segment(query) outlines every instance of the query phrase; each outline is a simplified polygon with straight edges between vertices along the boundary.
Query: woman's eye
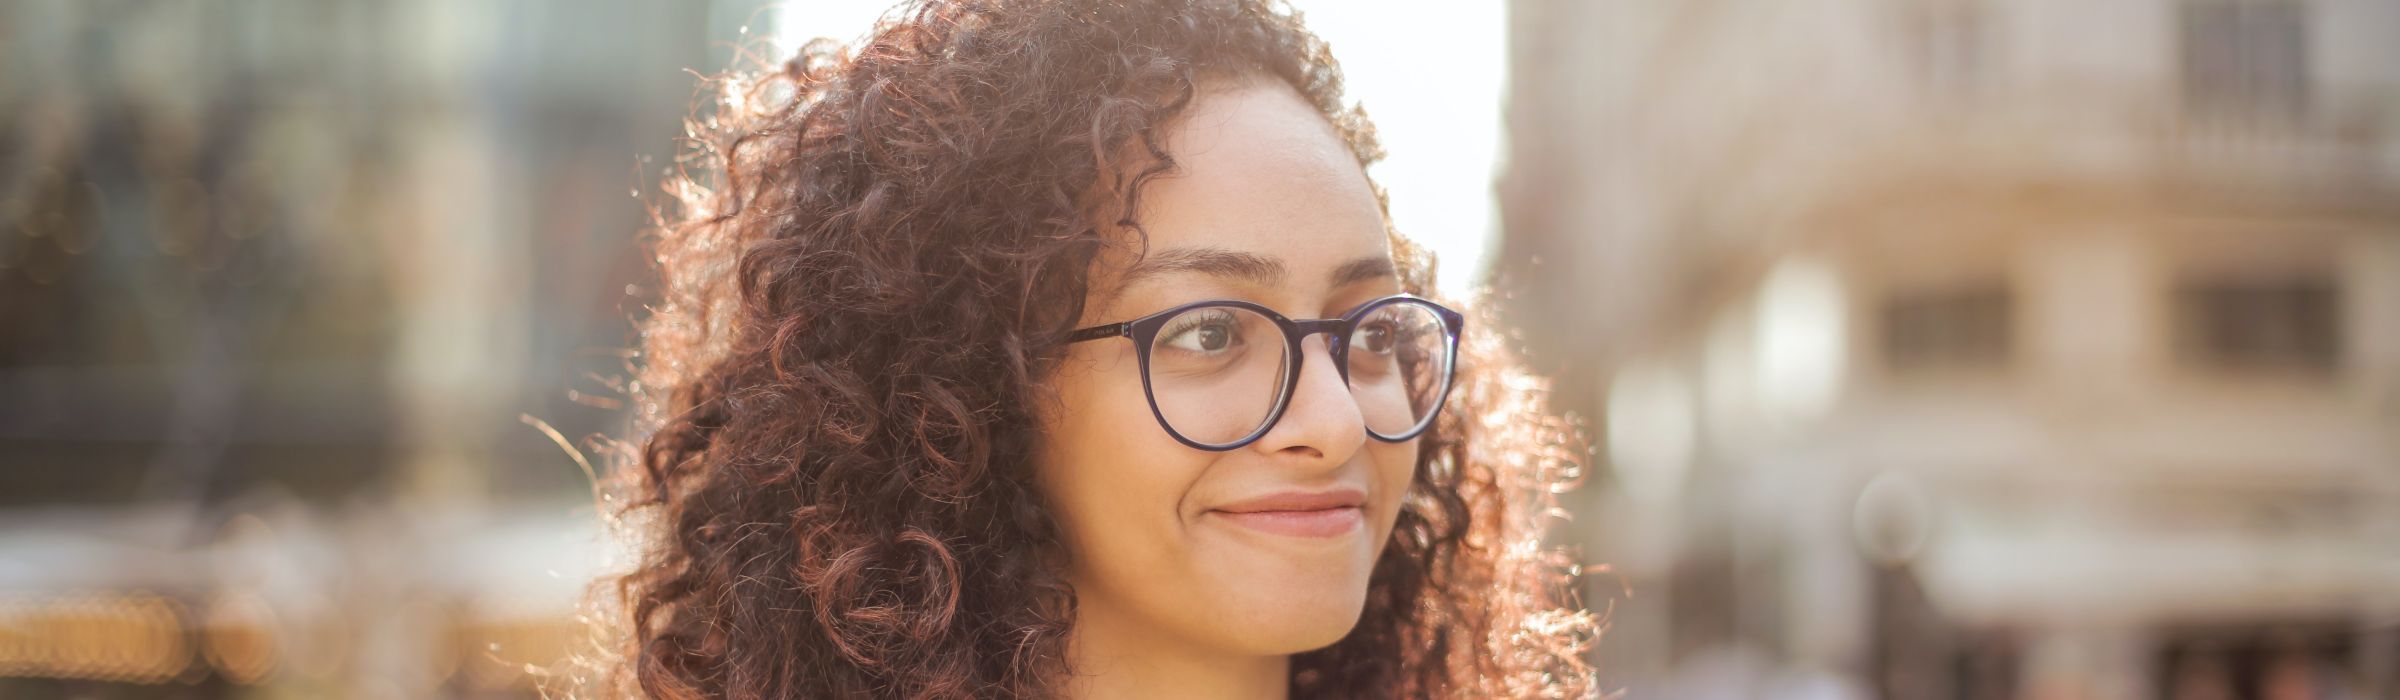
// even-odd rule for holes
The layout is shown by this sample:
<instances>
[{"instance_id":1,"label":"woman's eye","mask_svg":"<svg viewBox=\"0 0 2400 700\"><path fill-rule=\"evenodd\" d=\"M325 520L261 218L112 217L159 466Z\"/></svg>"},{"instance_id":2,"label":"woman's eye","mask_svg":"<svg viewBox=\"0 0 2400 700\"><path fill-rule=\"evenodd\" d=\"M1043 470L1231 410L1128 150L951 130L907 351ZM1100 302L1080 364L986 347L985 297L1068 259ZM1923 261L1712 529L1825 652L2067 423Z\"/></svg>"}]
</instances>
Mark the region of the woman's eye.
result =
<instances>
[{"instance_id":1,"label":"woman's eye","mask_svg":"<svg viewBox=\"0 0 2400 700\"><path fill-rule=\"evenodd\" d=\"M1180 321L1170 328L1166 339L1162 344L1178 350L1205 354L1220 352L1239 345L1241 341L1238 324L1229 313L1211 312L1199 314L1187 321Z\"/></svg>"},{"instance_id":2,"label":"woman's eye","mask_svg":"<svg viewBox=\"0 0 2400 700\"><path fill-rule=\"evenodd\" d=\"M1363 324L1354 332L1351 342L1353 348L1379 354L1389 354L1395 344L1397 330L1390 321L1376 321L1367 324Z\"/></svg>"}]
</instances>

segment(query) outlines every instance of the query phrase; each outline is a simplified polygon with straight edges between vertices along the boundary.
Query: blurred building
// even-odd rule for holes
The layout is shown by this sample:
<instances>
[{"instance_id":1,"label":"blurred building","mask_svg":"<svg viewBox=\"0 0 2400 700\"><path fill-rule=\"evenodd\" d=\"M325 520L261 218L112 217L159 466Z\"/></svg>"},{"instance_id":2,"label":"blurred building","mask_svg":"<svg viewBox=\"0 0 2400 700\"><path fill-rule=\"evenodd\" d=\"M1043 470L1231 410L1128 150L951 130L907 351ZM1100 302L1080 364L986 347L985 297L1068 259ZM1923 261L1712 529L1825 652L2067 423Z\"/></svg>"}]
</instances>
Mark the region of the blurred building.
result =
<instances>
[{"instance_id":1,"label":"blurred building","mask_svg":"<svg viewBox=\"0 0 2400 700\"><path fill-rule=\"evenodd\" d=\"M641 311L642 250L634 244L695 94L694 72L724 69L764 2L179 2L24 1L0 4L0 697L528 697L583 630L574 606L605 557L589 478L553 439L520 415L553 425L565 441L618 431L631 319Z\"/></svg>"},{"instance_id":2,"label":"blurred building","mask_svg":"<svg viewBox=\"0 0 2400 700\"><path fill-rule=\"evenodd\" d=\"M1558 400L1590 419L1606 448L1574 529L1589 558L1614 568L1592 578L1592 601L1615 606L1598 660L1612 681L1639 698L2400 698L2400 4L2382 0L1875 0L1842 4L1733 0L1516 0L1499 278L1538 365L1563 377Z\"/></svg>"}]
</instances>

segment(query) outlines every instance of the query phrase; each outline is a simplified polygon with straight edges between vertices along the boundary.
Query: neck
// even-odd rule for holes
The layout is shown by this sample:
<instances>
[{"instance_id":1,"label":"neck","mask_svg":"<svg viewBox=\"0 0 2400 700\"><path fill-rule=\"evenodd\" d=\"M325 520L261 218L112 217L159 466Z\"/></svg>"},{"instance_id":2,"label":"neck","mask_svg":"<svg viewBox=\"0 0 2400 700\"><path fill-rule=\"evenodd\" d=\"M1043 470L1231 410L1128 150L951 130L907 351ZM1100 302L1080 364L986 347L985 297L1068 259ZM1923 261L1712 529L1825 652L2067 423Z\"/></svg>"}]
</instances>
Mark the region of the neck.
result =
<instances>
[{"instance_id":1,"label":"neck","mask_svg":"<svg viewBox=\"0 0 2400 700\"><path fill-rule=\"evenodd\" d=\"M1071 646L1075 676L1070 681L1065 696L1074 700L1171 697L1195 699L1222 698L1281 700L1288 694L1289 657L1284 655L1255 656L1226 653L1190 643L1174 635L1159 633L1158 626L1120 615L1106 605L1088 598L1079 603Z\"/></svg>"}]
</instances>

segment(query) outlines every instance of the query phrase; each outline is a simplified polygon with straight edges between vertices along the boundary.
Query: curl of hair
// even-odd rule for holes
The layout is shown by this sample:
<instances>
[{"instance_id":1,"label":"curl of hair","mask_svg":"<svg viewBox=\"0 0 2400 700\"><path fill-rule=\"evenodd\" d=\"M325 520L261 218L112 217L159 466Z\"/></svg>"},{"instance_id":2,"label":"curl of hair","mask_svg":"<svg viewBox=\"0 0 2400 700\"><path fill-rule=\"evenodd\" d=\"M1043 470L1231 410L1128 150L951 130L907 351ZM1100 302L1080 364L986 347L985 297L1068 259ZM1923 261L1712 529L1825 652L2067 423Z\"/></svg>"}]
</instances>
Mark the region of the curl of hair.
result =
<instances>
[{"instance_id":1,"label":"curl of hair","mask_svg":"<svg viewBox=\"0 0 2400 700\"><path fill-rule=\"evenodd\" d=\"M1086 275L1109 225L1131 226L1143 183L1174 169L1161 134L1210 76L1280 79L1315 104L1348 140L1362 165L1381 157L1363 113L1342 107L1340 74L1327 49L1289 10L1250 0L937 0L910 4L851 50L821 39L775 69L716 77L717 99L701 108L653 240L661 298L643 324L635 429L638 444L612 472L620 534L637 543L636 558L600 602L614 618L601 673L580 689L594 694L686 698L881 697L1052 697L1067 677L1075 594L1051 563L1061 541L1030 473L1042 381L1081 310ZM1572 567L1539 543L1576 461L1564 426L1539 416L1542 384L1516 370L1494 335L1475 323L1449 407L1426 441L1392 539L1375 567L1363 619L1340 643L1293 657L1291 687L1297 697L1582 696L1592 692L1591 669L1580 660L1598 623L1572 604ZM1431 290L1431 256L1393 234L1407 288Z\"/></svg>"}]
</instances>

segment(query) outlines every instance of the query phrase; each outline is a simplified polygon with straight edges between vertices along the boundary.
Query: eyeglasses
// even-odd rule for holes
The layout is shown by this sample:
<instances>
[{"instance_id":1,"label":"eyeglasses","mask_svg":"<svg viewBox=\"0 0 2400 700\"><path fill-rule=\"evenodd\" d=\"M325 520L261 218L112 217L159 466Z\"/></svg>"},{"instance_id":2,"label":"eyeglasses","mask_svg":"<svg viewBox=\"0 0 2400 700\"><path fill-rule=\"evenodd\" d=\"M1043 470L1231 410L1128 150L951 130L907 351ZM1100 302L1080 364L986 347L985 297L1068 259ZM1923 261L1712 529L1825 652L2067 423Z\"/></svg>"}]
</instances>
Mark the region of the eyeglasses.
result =
<instances>
[{"instance_id":1,"label":"eyeglasses","mask_svg":"<svg viewBox=\"0 0 2400 700\"><path fill-rule=\"evenodd\" d=\"M1151 411L1168 433L1183 444L1206 451L1228 451L1247 445L1266 434L1289 406L1302 364L1302 341L1311 334L1328 334L1327 350L1363 415L1368 435L1388 443L1414 439L1432 423L1449 391L1463 315L1423 298L1402 294L1369 301L1334 319L1291 320L1259 304L1233 300L1198 301L1125 322L1079 329L1069 334L1068 343L1123 337L1133 340Z\"/></svg>"}]
</instances>

